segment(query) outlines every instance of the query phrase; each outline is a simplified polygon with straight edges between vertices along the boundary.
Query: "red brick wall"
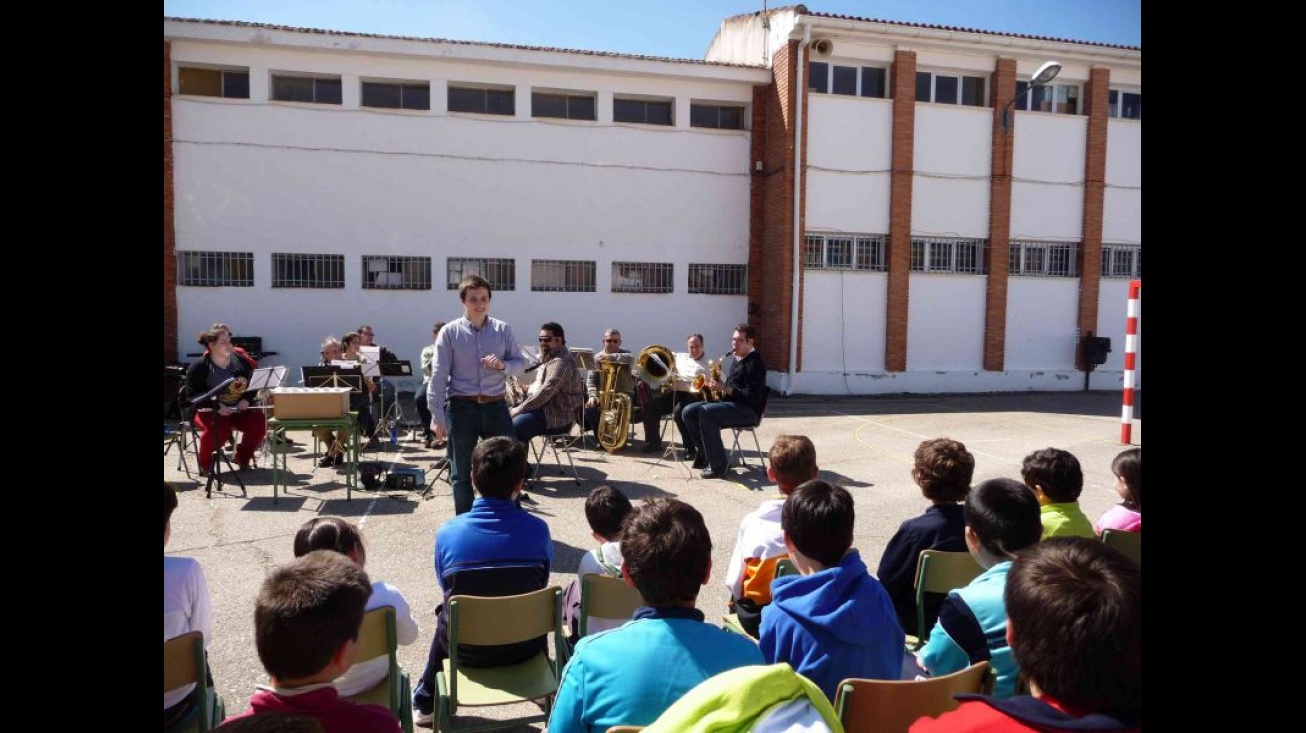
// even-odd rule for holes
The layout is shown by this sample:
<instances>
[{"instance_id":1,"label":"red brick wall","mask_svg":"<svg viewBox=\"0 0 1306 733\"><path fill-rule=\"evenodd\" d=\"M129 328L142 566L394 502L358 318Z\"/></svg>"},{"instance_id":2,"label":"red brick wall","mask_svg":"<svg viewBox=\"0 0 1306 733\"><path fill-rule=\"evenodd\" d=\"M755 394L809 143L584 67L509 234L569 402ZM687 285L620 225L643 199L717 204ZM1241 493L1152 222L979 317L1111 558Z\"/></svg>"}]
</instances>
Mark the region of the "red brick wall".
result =
<instances>
[{"instance_id":1,"label":"red brick wall","mask_svg":"<svg viewBox=\"0 0 1306 733\"><path fill-rule=\"evenodd\" d=\"M757 346L769 370L790 371L789 356L791 340L790 317L794 294L792 290L793 262L793 173L795 96L791 92L795 85L797 41L790 41L785 47L778 49L773 59L773 83L754 92L753 164L763 161L763 171L753 173L750 210L749 305L749 322L758 329ZM711 353L724 353L726 349L713 346Z\"/></svg>"},{"instance_id":2,"label":"red brick wall","mask_svg":"<svg viewBox=\"0 0 1306 733\"><path fill-rule=\"evenodd\" d=\"M913 51L896 51L890 77L890 92L893 99L892 162L888 248L887 256L888 276L886 345L885 351L886 371L905 371L907 367L907 349L913 178L916 56Z\"/></svg>"},{"instance_id":3,"label":"red brick wall","mask_svg":"<svg viewBox=\"0 0 1306 733\"><path fill-rule=\"evenodd\" d=\"M177 338L176 253L174 218L174 197L172 132L170 43L165 40L163 62L163 185L163 215L164 237L163 275L164 291L163 317L164 359L165 363L178 361Z\"/></svg>"},{"instance_id":4,"label":"red brick wall","mask_svg":"<svg viewBox=\"0 0 1306 733\"><path fill-rule=\"evenodd\" d=\"M1087 332L1097 330L1099 305L1107 141L1109 68L1094 67L1090 71L1090 77L1085 89L1085 112L1088 118L1087 129L1081 253L1079 267L1081 285L1078 312L1079 343ZM1077 347L1075 358L1078 368L1085 369L1081 356Z\"/></svg>"},{"instance_id":5,"label":"red brick wall","mask_svg":"<svg viewBox=\"0 0 1306 733\"><path fill-rule=\"evenodd\" d=\"M983 369L990 371L1002 371L1005 367L1005 325L1008 295L1010 230L1014 128L1004 132L1002 128L1003 112L1015 95L1016 60L1008 58L999 58L990 81L993 121L992 126L990 212L988 237L989 248L986 254L987 285L986 292Z\"/></svg>"}]
</instances>

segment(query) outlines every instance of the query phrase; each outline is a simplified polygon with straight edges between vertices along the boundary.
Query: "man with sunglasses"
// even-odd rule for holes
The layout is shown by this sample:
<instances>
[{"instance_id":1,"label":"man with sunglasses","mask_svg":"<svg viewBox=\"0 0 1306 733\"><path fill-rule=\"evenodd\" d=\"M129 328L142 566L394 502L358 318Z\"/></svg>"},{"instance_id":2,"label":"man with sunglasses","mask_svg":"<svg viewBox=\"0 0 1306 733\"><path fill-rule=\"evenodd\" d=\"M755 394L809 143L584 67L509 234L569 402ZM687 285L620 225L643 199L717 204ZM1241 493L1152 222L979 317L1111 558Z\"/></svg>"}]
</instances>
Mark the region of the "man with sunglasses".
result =
<instances>
[{"instance_id":1,"label":"man with sunglasses","mask_svg":"<svg viewBox=\"0 0 1306 733\"><path fill-rule=\"evenodd\" d=\"M538 435L559 434L569 430L582 401L575 359L567 347L563 327L554 321L541 324L538 337L540 365L537 369L536 379L523 402L509 409L517 440L527 444Z\"/></svg>"},{"instance_id":2,"label":"man with sunglasses","mask_svg":"<svg viewBox=\"0 0 1306 733\"><path fill-rule=\"evenodd\" d=\"M598 439L599 392L601 388L601 370L589 371L586 380L587 399L584 415L584 427L594 431L596 443ZM613 327L604 332L602 350L594 355L597 361L616 361L633 366L635 357L630 351L622 347L622 333ZM631 395L632 404L638 404L636 392L636 382L629 366L618 374L616 393Z\"/></svg>"}]
</instances>

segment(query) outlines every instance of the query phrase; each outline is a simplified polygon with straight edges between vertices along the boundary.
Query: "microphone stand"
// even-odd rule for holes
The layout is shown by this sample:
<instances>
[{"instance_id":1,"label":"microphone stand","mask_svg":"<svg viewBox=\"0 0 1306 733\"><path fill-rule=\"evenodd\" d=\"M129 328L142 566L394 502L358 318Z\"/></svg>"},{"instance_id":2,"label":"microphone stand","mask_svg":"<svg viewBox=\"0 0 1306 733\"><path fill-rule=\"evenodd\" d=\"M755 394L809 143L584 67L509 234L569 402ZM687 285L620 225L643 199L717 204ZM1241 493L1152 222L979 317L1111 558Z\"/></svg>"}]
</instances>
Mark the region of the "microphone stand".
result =
<instances>
[{"instance_id":1,"label":"microphone stand","mask_svg":"<svg viewBox=\"0 0 1306 733\"><path fill-rule=\"evenodd\" d=\"M247 489L239 475L222 449L222 441L218 440L222 434L222 429L228 420L228 416L223 416L218 408L196 408L197 412L203 409L208 409L214 414L214 420L210 428L216 430L213 455L211 456L209 472L205 488L207 498L211 498L213 486L216 481L220 493L223 489L222 464L225 463L229 472L234 476L242 491L242 497L247 497ZM209 401L235 381L235 377L230 377L199 397L190 402L193 406Z\"/></svg>"}]
</instances>

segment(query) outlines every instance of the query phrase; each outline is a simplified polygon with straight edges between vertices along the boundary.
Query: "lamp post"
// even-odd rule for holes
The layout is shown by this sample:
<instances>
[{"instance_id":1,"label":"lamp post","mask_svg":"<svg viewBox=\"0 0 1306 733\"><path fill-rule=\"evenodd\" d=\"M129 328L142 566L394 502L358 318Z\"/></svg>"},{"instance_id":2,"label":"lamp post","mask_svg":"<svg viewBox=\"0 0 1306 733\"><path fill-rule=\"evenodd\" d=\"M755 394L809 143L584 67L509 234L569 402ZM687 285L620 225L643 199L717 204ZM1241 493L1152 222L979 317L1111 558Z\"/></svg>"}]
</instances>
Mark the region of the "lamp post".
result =
<instances>
[{"instance_id":1,"label":"lamp post","mask_svg":"<svg viewBox=\"0 0 1306 733\"><path fill-rule=\"evenodd\" d=\"M1013 98L1003 110L1002 121L1002 132L1010 130L1011 117L1011 110L1015 103L1023 97L1028 95L1036 87L1044 86L1056 77L1062 68L1060 64L1054 61L1047 61L1038 68L1024 93Z\"/></svg>"}]
</instances>

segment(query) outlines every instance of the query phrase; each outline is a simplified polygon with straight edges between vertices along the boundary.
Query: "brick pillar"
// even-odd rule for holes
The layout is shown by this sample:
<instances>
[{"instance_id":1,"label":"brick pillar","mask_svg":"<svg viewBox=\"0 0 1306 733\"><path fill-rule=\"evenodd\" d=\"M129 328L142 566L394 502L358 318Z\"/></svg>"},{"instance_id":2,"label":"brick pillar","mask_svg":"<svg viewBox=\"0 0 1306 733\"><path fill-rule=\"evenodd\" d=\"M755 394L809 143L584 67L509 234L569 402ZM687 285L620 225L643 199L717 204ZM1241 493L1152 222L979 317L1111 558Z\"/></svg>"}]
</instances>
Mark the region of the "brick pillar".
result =
<instances>
[{"instance_id":1,"label":"brick pillar","mask_svg":"<svg viewBox=\"0 0 1306 733\"><path fill-rule=\"evenodd\" d=\"M1085 113L1088 118L1086 136L1082 236L1079 265L1080 283L1077 345L1088 331L1097 331L1101 274L1108 117L1109 68L1093 67L1085 91ZM1076 348L1075 359L1078 369L1085 369L1080 350Z\"/></svg>"},{"instance_id":2,"label":"brick pillar","mask_svg":"<svg viewBox=\"0 0 1306 733\"><path fill-rule=\"evenodd\" d=\"M991 187L990 194L989 245L986 255L987 286L986 291L984 347L983 366L987 371L1002 371L1005 367L1005 330L1009 276L1009 260L1014 128L1002 131L1003 112L1015 95L1016 60L1008 58L999 58L990 81L993 116L991 139Z\"/></svg>"},{"instance_id":3,"label":"brick pillar","mask_svg":"<svg viewBox=\"0 0 1306 733\"><path fill-rule=\"evenodd\" d=\"M914 166L914 134L916 54L912 51L896 51L890 77L890 90L893 100L892 159L888 248L888 275L886 344L885 355L887 371L905 371L907 367L907 345L908 327L913 174Z\"/></svg>"},{"instance_id":4,"label":"brick pillar","mask_svg":"<svg viewBox=\"0 0 1306 733\"><path fill-rule=\"evenodd\" d=\"M174 209L173 140L171 98L172 94L171 77L170 42L165 41L163 63L163 106L164 110L163 127L163 210L164 244L163 276L164 290L163 318L164 358L165 363L178 361L177 339L178 323L176 288L176 253Z\"/></svg>"},{"instance_id":5,"label":"brick pillar","mask_svg":"<svg viewBox=\"0 0 1306 733\"><path fill-rule=\"evenodd\" d=\"M772 60L773 83L754 92L753 165L759 159L763 161L763 172L753 172L749 268L749 323L757 327L759 332L757 347L770 370L793 371L797 366L789 363L790 339L797 336L790 331L790 318L793 300L798 294L792 292L793 190L794 127L797 41L792 41L777 51ZM723 354L726 346L712 345L708 353Z\"/></svg>"}]
</instances>

